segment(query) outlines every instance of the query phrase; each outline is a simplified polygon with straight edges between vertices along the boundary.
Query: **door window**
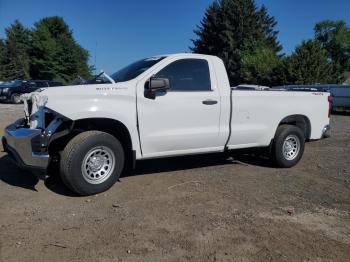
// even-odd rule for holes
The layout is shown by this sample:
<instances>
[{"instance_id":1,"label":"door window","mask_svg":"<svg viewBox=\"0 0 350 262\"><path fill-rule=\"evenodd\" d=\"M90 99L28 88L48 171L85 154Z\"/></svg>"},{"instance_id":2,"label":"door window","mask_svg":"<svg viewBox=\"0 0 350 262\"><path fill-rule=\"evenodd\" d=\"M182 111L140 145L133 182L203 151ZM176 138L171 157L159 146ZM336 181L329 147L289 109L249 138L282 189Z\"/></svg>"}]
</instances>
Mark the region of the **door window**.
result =
<instances>
[{"instance_id":1,"label":"door window","mask_svg":"<svg viewBox=\"0 0 350 262\"><path fill-rule=\"evenodd\" d=\"M183 59L174 62L170 64L157 73L155 77L168 78L170 82L170 91L211 91L211 84L209 66L207 61L203 59Z\"/></svg>"}]
</instances>

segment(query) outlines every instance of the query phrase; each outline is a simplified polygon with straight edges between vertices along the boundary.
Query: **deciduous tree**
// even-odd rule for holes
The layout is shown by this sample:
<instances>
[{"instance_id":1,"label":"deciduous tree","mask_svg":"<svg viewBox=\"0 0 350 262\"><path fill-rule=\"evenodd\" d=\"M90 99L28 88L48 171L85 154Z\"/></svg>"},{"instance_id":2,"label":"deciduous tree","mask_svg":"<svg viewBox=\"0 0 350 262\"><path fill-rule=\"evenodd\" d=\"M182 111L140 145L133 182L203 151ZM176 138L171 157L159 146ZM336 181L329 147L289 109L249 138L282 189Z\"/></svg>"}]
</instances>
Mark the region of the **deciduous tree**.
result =
<instances>
[{"instance_id":1,"label":"deciduous tree","mask_svg":"<svg viewBox=\"0 0 350 262\"><path fill-rule=\"evenodd\" d=\"M343 70L350 70L350 27L348 27L344 21L332 21L328 20L316 24L315 29L315 38L320 42L322 47L327 51L328 56L334 64L338 64Z\"/></svg>"},{"instance_id":2,"label":"deciduous tree","mask_svg":"<svg viewBox=\"0 0 350 262\"><path fill-rule=\"evenodd\" d=\"M288 58L287 66L289 82L295 84L314 84L319 83L323 84L332 83L336 82L332 75L332 66L328 59L326 50L324 50L318 41L313 40L305 41L295 49L294 53Z\"/></svg>"}]
</instances>

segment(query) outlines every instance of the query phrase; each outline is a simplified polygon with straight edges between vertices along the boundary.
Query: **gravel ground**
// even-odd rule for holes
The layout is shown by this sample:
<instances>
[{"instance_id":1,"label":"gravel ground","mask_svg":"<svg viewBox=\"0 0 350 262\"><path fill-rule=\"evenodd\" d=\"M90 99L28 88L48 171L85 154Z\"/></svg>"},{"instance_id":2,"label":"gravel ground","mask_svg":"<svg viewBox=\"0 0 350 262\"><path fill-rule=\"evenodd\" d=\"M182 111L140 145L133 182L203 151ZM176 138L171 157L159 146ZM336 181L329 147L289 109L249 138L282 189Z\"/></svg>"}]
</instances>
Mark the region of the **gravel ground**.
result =
<instances>
[{"instance_id":1,"label":"gravel ground","mask_svg":"<svg viewBox=\"0 0 350 262\"><path fill-rule=\"evenodd\" d=\"M69 192L58 178L51 178L41 182L14 166L4 152L0 154L0 261L197 261L350 261L350 115L333 115L332 120L333 133L332 138L307 144L305 154L300 164L291 169L277 169L270 166L265 160L244 154L236 155L234 160L221 155L196 156L139 162L135 174L123 178L108 192L91 197L78 197ZM22 114L22 106L0 105L0 129Z\"/></svg>"}]
</instances>

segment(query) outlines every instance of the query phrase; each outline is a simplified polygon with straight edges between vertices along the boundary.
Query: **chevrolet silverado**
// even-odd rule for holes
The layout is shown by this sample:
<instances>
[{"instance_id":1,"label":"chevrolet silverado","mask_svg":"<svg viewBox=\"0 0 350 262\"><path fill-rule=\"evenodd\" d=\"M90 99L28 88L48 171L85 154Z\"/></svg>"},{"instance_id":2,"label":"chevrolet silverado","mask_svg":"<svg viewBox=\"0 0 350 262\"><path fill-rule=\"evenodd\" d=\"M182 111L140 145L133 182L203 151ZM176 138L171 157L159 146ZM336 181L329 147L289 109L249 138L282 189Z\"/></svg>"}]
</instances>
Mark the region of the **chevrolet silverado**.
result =
<instances>
[{"instance_id":1,"label":"chevrolet silverado","mask_svg":"<svg viewBox=\"0 0 350 262\"><path fill-rule=\"evenodd\" d=\"M57 163L63 182L72 190L81 195L92 195L107 190L118 180L127 163L133 163L137 160L223 151L246 148L266 148L278 167L286 168L296 165L303 155L305 141L317 140L329 135L329 112L331 100L327 92L298 92L263 90L243 90L231 88L223 61L217 57L197 54L176 54L152 57L135 62L112 75L101 74L99 83L42 89L22 96L24 103L24 117L7 127L2 140L5 151L21 166L45 174L53 163Z\"/></svg>"}]
</instances>

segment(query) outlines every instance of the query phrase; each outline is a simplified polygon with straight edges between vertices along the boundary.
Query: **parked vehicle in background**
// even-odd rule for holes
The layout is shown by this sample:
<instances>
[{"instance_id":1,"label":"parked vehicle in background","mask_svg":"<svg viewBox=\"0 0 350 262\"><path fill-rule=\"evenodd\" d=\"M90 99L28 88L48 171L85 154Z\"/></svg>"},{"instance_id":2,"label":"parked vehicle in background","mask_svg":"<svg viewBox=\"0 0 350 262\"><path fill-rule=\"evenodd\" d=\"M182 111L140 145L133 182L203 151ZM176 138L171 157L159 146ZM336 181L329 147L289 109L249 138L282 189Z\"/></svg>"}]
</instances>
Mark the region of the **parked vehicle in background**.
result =
<instances>
[{"instance_id":1,"label":"parked vehicle in background","mask_svg":"<svg viewBox=\"0 0 350 262\"><path fill-rule=\"evenodd\" d=\"M29 93L33 92L41 88L44 88L56 86L63 86L63 84L59 82L43 80L31 80L27 81L21 80L15 80L11 81L7 81L1 84L0 85L0 102L10 102L16 104L22 103L20 97L22 94Z\"/></svg>"},{"instance_id":2,"label":"parked vehicle in background","mask_svg":"<svg viewBox=\"0 0 350 262\"><path fill-rule=\"evenodd\" d=\"M3 148L20 166L46 172L51 164L58 164L63 182L72 190L81 195L90 195L105 191L117 181L124 168L137 160L184 155L215 152L246 148L263 148L270 156L277 166L287 168L296 165L303 156L305 141L320 139L329 135L330 128L329 123L329 93L240 90L231 88L225 66L222 60L214 56L191 54L176 54L165 56L157 56L141 60L130 65L110 76L103 74L110 81L103 84L96 84L50 88L24 96L24 118L20 119L5 129L3 141Z\"/></svg>"},{"instance_id":3,"label":"parked vehicle in background","mask_svg":"<svg viewBox=\"0 0 350 262\"><path fill-rule=\"evenodd\" d=\"M346 110L350 109L350 85L337 85L331 84L333 85L297 85L277 86L272 88L272 90L279 90L294 91L323 92L327 92L331 94L332 98L332 110L339 110L346 109Z\"/></svg>"},{"instance_id":4,"label":"parked vehicle in background","mask_svg":"<svg viewBox=\"0 0 350 262\"><path fill-rule=\"evenodd\" d=\"M332 110L344 110L342 109L349 110L350 108L350 85L340 85L336 86L331 86L330 88L330 92L333 98L332 103Z\"/></svg>"},{"instance_id":5,"label":"parked vehicle in background","mask_svg":"<svg viewBox=\"0 0 350 262\"><path fill-rule=\"evenodd\" d=\"M234 87L231 87L235 90L254 90L258 91L269 90L270 88L271 87L256 85L250 85L242 84Z\"/></svg>"}]
</instances>

